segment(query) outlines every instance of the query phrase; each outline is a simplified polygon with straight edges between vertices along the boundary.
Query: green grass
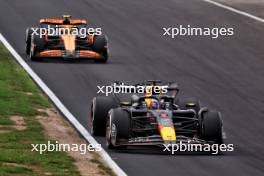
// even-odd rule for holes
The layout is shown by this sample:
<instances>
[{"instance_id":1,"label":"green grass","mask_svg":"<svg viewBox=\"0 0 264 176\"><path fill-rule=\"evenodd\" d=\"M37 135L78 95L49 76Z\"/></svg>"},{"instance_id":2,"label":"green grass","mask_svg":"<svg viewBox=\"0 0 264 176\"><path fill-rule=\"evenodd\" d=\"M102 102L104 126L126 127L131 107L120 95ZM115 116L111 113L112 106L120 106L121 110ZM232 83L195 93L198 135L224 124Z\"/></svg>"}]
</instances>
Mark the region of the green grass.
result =
<instances>
[{"instance_id":1,"label":"green grass","mask_svg":"<svg viewBox=\"0 0 264 176\"><path fill-rule=\"evenodd\" d=\"M26 73L14 60L1 43L0 46L0 175L2 176L45 175L67 175L71 176L80 175L76 167L73 163L73 159L64 152L47 152L41 155L39 153L31 151L31 144L40 143L46 143L49 139L44 135L42 126L35 118L36 115L44 115L36 109L41 109L50 108L51 106L47 98L40 92L38 88ZM12 127L13 123L9 118L13 115L23 116L26 123L27 129L23 131L19 131Z\"/></svg>"}]
</instances>

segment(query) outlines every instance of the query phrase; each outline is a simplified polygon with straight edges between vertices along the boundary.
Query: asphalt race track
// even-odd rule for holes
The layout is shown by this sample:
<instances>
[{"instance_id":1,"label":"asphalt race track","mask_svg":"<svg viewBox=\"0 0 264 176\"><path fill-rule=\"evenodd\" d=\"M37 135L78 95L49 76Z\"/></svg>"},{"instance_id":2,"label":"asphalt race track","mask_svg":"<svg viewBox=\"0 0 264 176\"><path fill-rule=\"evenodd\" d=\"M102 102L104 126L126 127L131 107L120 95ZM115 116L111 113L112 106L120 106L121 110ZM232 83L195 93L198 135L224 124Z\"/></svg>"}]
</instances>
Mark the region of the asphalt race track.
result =
<instances>
[{"instance_id":1,"label":"asphalt race track","mask_svg":"<svg viewBox=\"0 0 264 176\"><path fill-rule=\"evenodd\" d=\"M112 157L127 174L140 176L153 175L178 175L185 176L196 175L213 176L233 175L246 176L250 175L259 176L264 175L264 153L263 149L264 143L264 107L264 24L207 3L200 0L117 0L113 1L105 0L14 0L10 1L0 0L0 31L17 51L28 63L33 69L56 94L64 104L78 119L85 127L89 128L88 121L89 108L92 97L96 96L97 85L107 85L115 80L126 81L142 81L148 79L159 79L179 82L181 90L181 96L197 97L207 106L222 112L227 138L226 143L233 143L236 150L219 156L205 155L178 155L174 156L139 150L129 150L125 152L108 151ZM108 35L111 52L111 61L107 64L96 64L89 61L67 62L58 61L36 62L31 62L25 53L25 29L38 23L39 19L43 17L58 17L64 14L70 14L74 17L88 19L92 27L102 27L104 33ZM163 32L162 27L172 27L180 24L185 25L189 24L204 27L232 27L236 30L234 36L215 39L207 37L179 37L172 39L162 36ZM100 142L104 143L104 138L95 138Z\"/></svg>"}]
</instances>

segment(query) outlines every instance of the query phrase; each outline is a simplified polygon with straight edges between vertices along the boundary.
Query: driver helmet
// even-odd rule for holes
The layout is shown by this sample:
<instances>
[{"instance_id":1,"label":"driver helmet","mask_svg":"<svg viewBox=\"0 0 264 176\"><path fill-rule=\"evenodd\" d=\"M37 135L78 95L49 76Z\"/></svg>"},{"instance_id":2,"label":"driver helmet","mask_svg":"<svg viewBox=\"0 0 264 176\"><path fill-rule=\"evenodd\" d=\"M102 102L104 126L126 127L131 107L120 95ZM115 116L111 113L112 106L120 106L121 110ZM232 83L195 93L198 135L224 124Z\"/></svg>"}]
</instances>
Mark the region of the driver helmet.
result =
<instances>
[{"instance_id":1,"label":"driver helmet","mask_svg":"<svg viewBox=\"0 0 264 176\"><path fill-rule=\"evenodd\" d=\"M151 98L147 98L146 100L145 98L145 102L146 104L148 109L159 109L160 105L158 100Z\"/></svg>"}]
</instances>

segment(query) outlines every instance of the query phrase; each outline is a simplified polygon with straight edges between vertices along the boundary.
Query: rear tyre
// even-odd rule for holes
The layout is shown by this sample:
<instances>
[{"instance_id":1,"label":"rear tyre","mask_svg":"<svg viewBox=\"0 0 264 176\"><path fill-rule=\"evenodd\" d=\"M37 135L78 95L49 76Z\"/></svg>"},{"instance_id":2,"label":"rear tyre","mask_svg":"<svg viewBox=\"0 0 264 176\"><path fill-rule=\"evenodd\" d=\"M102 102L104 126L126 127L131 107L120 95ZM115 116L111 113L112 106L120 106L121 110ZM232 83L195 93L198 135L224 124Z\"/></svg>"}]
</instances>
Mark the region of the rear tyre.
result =
<instances>
[{"instance_id":1,"label":"rear tyre","mask_svg":"<svg viewBox=\"0 0 264 176\"><path fill-rule=\"evenodd\" d=\"M202 138L207 141L213 141L218 144L222 144L223 143L222 132L222 120L219 112L211 111L207 111L209 112L204 112L202 116L202 128L201 130L202 134Z\"/></svg>"},{"instance_id":2,"label":"rear tyre","mask_svg":"<svg viewBox=\"0 0 264 176\"><path fill-rule=\"evenodd\" d=\"M108 113L109 110L117 107L117 104L113 97L102 96L100 97L95 97L92 102L91 111L91 123L92 121L91 133L96 136L103 136L105 135L105 131Z\"/></svg>"},{"instance_id":3,"label":"rear tyre","mask_svg":"<svg viewBox=\"0 0 264 176\"><path fill-rule=\"evenodd\" d=\"M108 57L108 51L104 51L102 54L102 58L93 60L97 63L106 63L108 59L109 55Z\"/></svg>"},{"instance_id":4,"label":"rear tyre","mask_svg":"<svg viewBox=\"0 0 264 176\"><path fill-rule=\"evenodd\" d=\"M42 37L41 39L39 35L32 35L31 38L31 42L30 55L30 59L33 61L40 61L40 57L36 56L37 53L44 51L45 47L45 39ZM33 47L31 46L34 45Z\"/></svg>"},{"instance_id":5,"label":"rear tyre","mask_svg":"<svg viewBox=\"0 0 264 176\"><path fill-rule=\"evenodd\" d=\"M94 38L93 49L97 52L101 54L103 58L99 59L95 59L95 62L100 63L106 63L108 59L107 39L108 38L104 35L96 35Z\"/></svg>"},{"instance_id":6,"label":"rear tyre","mask_svg":"<svg viewBox=\"0 0 264 176\"><path fill-rule=\"evenodd\" d=\"M118 108L114 109L113 109L109 112L109 116L106 127L106 145L107 145L109 149L124 149L128 146L124 145L120 145L120 142L128 142L129 137L130 133L130 118L128 112Z\"/></svg>"}]
</instances>

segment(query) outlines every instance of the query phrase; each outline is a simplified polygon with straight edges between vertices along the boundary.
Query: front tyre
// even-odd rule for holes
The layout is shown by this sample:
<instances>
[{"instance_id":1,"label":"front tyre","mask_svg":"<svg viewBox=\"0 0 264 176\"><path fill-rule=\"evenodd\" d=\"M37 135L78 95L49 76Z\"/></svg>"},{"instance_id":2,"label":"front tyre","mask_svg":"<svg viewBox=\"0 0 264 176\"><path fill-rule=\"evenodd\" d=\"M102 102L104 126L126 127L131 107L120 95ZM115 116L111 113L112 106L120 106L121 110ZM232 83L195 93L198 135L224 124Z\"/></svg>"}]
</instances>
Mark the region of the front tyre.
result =
<instances>
[{"instance_id":1,"label":"front tyre","mask_svg":"<svg viewBox=\"0 0 264 176\"><path fill-rule=\"evenodd\" d=\"M105 135L105 131L108 113L109 110L117 107L117 104L113 97L102 96L98 96L93 99L91 109L91 120L92 124L91 129L91 133L96 136L103 136Z\"/></svg>"},{"instance_id":2,"label":"front tyre","mask_svg":"<svg viewBox=\"0 0 264 176\"><path fill-rule=\"evenodd\" d=\"M128 112L127 112L124 110L117 108L116 109L112 109L109 113L109 115L106 127L106 144L109 149L124 149L127 147L124 145L122 145L122 141L124 143L128 142L129 137L130 133L130 118Z\"/></svg>"},{"instance_id":3,"label":"front tyre","mask_svg":"<svg viewBox=\"0 0 264 176\"><path fill-rule=\"evenodd\" d=\"M42 36L42 38L38 35L32 35L31 38L31 42L30 55L30 59L33 61L40 61L40 57L37 56L37 54L45 50L45 40Z\"/></svg>"},{"instance_id":4,"label":"front tyre","mask_svg":"<svg viewBox=\"0 0 264 176\"><path fill-rule=\"evenodd\" d=\"M26 45L26 54L29 55L30 54L31 44L31 39L33 31L32 28L27 28L26 31L25 39Z\"/></svg>"},{"instance_id":5,"label":"front tyre","mask_svg":"<svg viewBox=\"0 0 264 176\"><path fill-rule=\"evenodd\" d=\"M213 141L218 144L222 144L223 143L222 132L222 120L219 112L211 111L207 111L209 112L204 112L202 116L202 127L201 125L202 138L207 141Z\"/></svg>"}]
</instances>

